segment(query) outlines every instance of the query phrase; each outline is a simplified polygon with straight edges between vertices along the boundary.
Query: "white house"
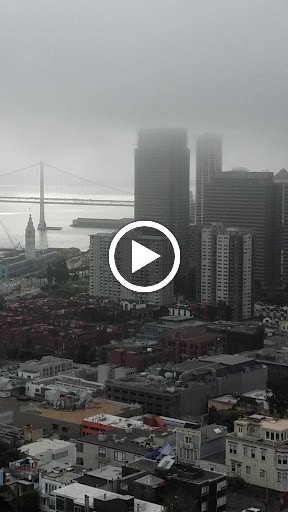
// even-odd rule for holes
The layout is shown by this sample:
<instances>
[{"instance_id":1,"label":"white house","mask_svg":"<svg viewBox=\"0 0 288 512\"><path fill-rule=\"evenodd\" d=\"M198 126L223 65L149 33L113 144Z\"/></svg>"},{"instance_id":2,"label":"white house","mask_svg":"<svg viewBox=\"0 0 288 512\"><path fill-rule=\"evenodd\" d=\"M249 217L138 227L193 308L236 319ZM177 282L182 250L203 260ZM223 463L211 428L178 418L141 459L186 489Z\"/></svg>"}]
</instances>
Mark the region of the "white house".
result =
<instances>
[{"instance_id":1,"label":"white house","mask_svg":"<svg viewBox=\"0 0 288 512\"><path fill-rule=\"evenodd\" d=\"M33 443L20 447L20 451L28 456L40 461L47 462L55 461L56 460L62 463L67 463L73 465L76 461L76 448L74 443L55 439L54 440L48 439L41 439Z\"/></svg>"}]
</instances>

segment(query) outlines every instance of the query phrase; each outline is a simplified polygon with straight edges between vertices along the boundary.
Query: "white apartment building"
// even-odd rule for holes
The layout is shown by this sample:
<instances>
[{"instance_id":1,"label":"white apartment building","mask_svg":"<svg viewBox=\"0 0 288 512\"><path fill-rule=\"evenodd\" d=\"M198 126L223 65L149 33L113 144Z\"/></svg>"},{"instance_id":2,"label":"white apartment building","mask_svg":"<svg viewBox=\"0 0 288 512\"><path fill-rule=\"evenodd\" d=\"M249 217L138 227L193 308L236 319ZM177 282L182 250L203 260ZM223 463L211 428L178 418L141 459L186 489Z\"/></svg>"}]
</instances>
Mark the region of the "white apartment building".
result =
<instances>
[{"instance_id":1,"label":"white apartment building","mask_svg":"<svg viewBox=\"0 0 288 512\"><path fill-rule=\"evenodd\" d=\"M22 454L37 460L48 463L52 461L57 461L64 464L68 463L72 465L76 463L76 448L74 443L55 439L42 439L30 444L21 446L19 449Z\"/></svg>"},{"instance_id":2,"label":"white apartment building","mask_svg":"<svg viewBox=\"0 0 288 512\"><path fill-rule=\"evenodd\" d=\"M226 441L226 468L228 476L239 476L247 483L281 492L288 492L288 419L276 419L254 414L254 415L240 419L234 422L234 432L227 434Z\"/></svg>"},{"instance_id":3,"label":"white apartment building","mask_svg":"<svg viewBox=\"0 0 288 512\"><path fill-rule=\"evenodd\" d=\"M110 269L108 258L109 249L114 233L99 233L90 236L90 295L104 297L108 297L117 300L117 301L121 299L121 285L115 278Z\"/></svg>"},{"instance_id":4,"label":"white apartment building","mask_svg":"<svg viewBox=\"0 0 288 512\"><path fill-rule=\"evenodd\" d=\"M243 319L252 317L252 294L253 272L253 235L237 228L224 228L222 224L215 223L202 228L201 237L201 255L200 262L201 286L200 299L202 303L216 303L223 302L231 307L233 319L237 321Z\"/></svg>"},{"instance_id":5,"label":"white apartment building","mask_svg":"<svg viewBox=\"0 0 288 512\"><path fill-rule=\"evenodd\" d=\"M174 253L170 242L165 236L146 233L135 232L129 233L120 240L115 251L115 261L119 272L126 280L139 286L146 286L154 284L163 280L169 273L172 267L174 259ZM136 293L119 284L111 272L108 259L109 247L115 233L99 233L90 236L90 294L94 296L108 297L118 301L143 301L157 304L158 305L169 305L174 303L173 281L165 287L152 293ZM142 245L159 254L161 257L132 274L132 238Z\"/></svg>"}]
</instances>

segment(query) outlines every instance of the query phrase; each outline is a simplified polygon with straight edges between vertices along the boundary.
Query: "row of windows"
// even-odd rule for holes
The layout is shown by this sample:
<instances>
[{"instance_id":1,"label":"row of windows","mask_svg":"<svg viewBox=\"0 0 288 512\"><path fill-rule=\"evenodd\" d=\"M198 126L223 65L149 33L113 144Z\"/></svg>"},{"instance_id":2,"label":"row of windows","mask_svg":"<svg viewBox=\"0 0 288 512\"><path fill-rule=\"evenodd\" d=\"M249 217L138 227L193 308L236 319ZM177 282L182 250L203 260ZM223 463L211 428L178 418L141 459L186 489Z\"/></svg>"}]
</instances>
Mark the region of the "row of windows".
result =
<instances>
[{"instance_id":1,"label":"row of windows","mask_svg":"<svg viewBox=\"0 0 288 512\"><path fill-rule=\"evenodd\" d=\"M233 461L231 463L231 472L233 473L237 473L238 476L241 476L241 464L240 464ZM267 474L266 470L260 468L259 473L260 478L266 478ZM250 475L252 474L252 470L251 466L245 466L245 473L246 475Z\"/></svg>"},{"instance_id":2,"label":"row of windows","mask_svg":"<svg viewBox=\"0 0 288 512\"><path fill-rule=\"evenodd\" d=\"M247 446L243 446L243 455L246 457L251 457L249 458L255 459L256 457L256 448ZM232 454L236 455L240 455L240 449L242 448L241 444L240 446L236 444L229 443L229 453ZM266 458L267 450L263 449L260 449L260 453L261 461L266 461Z\"/></svg>"}]
</instances>

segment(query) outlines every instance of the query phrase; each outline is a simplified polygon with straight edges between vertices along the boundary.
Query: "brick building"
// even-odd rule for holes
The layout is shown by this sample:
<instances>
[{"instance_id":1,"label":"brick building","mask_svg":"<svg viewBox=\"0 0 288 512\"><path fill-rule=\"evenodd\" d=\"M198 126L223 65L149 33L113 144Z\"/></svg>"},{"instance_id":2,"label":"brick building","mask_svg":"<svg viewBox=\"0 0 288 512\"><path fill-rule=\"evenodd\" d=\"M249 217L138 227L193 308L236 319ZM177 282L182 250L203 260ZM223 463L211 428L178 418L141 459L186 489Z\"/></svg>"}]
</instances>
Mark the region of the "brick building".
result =
<instances>
[{"instance_id":1,"label":"brick building","mask_svg":"<svg viewBox=\"0 0 288 512\"><path fill-rule=\"evenodd\" d=\"M224 352L226 347L225 340L225 335L207 331L206 327L201 325L195 327L193 326L174 330L161 336L159 340L159 346L164 350L172 352L172 359L177 363L181 361L183 354L190 358L197 358L208 354L212 351L216 351L221 348Z\"/></svg>"},{"instance_id":2,"label":"brick building","mask_svg":"<svg viewBox=\"0 0 288 512\"><path fill-rule=\"evenodd\" d=\"M172 350L169 348L160 348L156 347L144 349L136 350L131 349L125 350L125 348L112 350L108 355L108 363L119 366L123 366L131 368L136 368L138 372L144 371L146 369L151 365L155 363L166 363L173 359Z\"/></svg>"}]
</instances>

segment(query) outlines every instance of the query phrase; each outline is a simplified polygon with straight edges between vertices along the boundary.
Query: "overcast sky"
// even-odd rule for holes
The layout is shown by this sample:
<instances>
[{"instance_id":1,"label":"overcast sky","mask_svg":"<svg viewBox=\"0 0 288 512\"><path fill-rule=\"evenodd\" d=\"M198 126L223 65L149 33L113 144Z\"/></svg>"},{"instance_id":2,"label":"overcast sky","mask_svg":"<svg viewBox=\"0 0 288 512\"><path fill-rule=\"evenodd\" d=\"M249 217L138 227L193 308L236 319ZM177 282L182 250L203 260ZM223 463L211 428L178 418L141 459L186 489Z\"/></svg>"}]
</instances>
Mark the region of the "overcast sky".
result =
<instances>
[{"instance_id":1,"label":"overcast sky","mask_svg":"<svg viewBox=\"0 0 288 512\"><path fill-rule=\"evenodd\" d=\"M133 154L139 127L161 126L183 126L188 128L191 153L191 183L194 184L195 154L195 136L207 131L222 134L224 144L224 170L236 166L245 166L252 170L268 169L275 172L282 167L288 167L288 59L287 0L130 0L0 0L0 173L35 162L41 159L69 170L124 189L133 188Z\"/></svg>"}]
</instances>

